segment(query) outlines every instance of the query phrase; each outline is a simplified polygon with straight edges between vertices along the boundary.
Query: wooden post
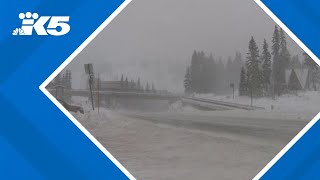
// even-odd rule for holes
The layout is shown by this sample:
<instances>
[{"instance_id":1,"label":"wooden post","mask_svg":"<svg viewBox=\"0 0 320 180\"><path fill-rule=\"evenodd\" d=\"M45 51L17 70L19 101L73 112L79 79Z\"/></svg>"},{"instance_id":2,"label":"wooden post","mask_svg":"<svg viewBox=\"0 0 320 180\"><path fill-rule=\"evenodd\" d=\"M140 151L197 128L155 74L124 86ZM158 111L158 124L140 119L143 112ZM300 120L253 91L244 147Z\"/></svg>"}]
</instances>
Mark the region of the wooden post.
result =
<instances>
[{"instance_id":1,"label":"wooden post","mask_svg":"<svg viewBox=\"0 0 320 180\"><path fill-rule=\"evenodd\" d=\"M100 78L98 73L97 86L97 93L96 91L97 95L97 102L98 112L99 114L100 104L100 95L99 91L100 87Z\"/></svg>"}]
</instances>

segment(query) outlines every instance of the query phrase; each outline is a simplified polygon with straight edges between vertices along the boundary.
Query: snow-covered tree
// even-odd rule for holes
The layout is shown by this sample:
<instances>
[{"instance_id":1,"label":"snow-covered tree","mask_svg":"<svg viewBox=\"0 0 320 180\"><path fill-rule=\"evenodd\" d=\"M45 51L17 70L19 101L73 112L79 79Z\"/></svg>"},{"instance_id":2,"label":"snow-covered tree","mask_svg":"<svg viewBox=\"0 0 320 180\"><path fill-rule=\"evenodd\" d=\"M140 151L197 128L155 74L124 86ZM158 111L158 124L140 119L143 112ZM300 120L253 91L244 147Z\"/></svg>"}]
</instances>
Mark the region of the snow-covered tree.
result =
<instances>
[{"instance_id":1,"label":"snow-covered tree","mask_svg":"<svg viewBox=\"0 0 320 180\"><path fill-rule=\"evenodd\" d=\"M275 26L275 27L272 39L272 44L273 42L272 49L272 55L275 56L279 55L280 51L280 35L279 30L277 26Z\"/></svg>"},{"instance_id":2,"label":"snow-covered tree","mask_svg":"<svg viewBox=\"0 0 320 180\"><path fill-rule=\"evenodd\" d=\"M151 88L152 93L156 93L156 89L155 88L154 83L152 83Z\"/></svg>"},{"instance_id":3,"label":"snow-covered tree","mask_svg":"<svg viewBox=\"0 0 320 180\"><path fill-rule=\"evenodd\" d=\"M125 88L124 87L124 77L122 73L120 82L121 86L121 89Z\"/></svg>"},{"instance_id":4,"label":"snow-covered tree","mask_svg":"<svg viewBox=\"0 0 320 180\"><path fill-rule=\"evenodd\" d=\"M263 50L261 55L262 67L262 80L263 84L264 92L267 93L270 87L271 83L271 72L272 74L271 65L271 54L268 49L268 45L266 41L266 39L264 39L263 46Z\"/></svg>"},{"instance_id":5,"label":"snow-covered tree","mask_svg":"<svg viewBox=\"0 0 320 180\"><path fill-rule=\"evenodd\" d=\"M199 92L199 88L200 84L199 85L200 79L200 71L201 73L200 68L199 57L199 53L196 51L194 51L192 56L190 69L191 79L192 79L191 83L191 87L192 91L197 92Z\"/></svg>"},{"instance_id":6,"label":"snow-covered tree","mask_svg":"<svg viewBox=\"0 0 320 180\"><path fill-rule=\"evenodd\" d=\"M259 68L260 66L259 54L259 50L255 41L253 37L251 37L251 39L249 42L249 50L247 54L247 56L248 54L246 63L247 69L247 74L248 78L247 80L249 84L248 85L248 86L251 92L252 90L253 95L257 96L261 96L262 94L262 74Z\"/></svg>"},{"instance_id":7,"label":"snow-covered tree","mask_svg":"<svg viewBox=\"0 0 320 180\"><path fill-rule=\"evenodd\" d=\"M314 61L313 60L307 53L304 53L304 65L308 68L309 78L310 84L312 85L312 89L316 91L318 86L320 85L320 74L319 65Z\"/></svg>"},{"instance_id":8,"label":"snow-covered tree","mask_svg":"<svg viewBox=\"0 0 320 180\"><path fill-rule=\"evenodd\" d=\"M62 80L61 73L60 73L54 78L54 82L55 86L61 86L62 84Z\"/></svg>"},{"instance_id":9,"label":"snow-covered tree","mask_svg":"<svg viewBox=\"0 0 320 180\"><path fill-rule=\"evenodd\" d=\"M187 93L187 94L192 92L192 85L191 72L190 67L187 67L186 72L184 79L184 83L185 93Z\"/></svg>"},{"instance_id":10,"label":"snow-covered tree","mask_svg":"<svg viewBox=\"0 0 320 180\"><path fill-rule=\"evenodd\" d=\"M283 71L285 71L285 69L286 69L291 58L291 56L288 50L287 46L286 35L283 29L280 29L280 53L281 63Z\"/></svg>"},{"instance_id":11,"label":"snow-covered tree","mask_svg":"<svg viewBox=\"0 0 320 180\"><path fill-rule=\"evenodd\" d=\"M273 62L272 66L273 78L272 76L273 82L273 93L276 94L281 95L283 88L282 89L283 83L283 75L281 59L280 54L280 42L281 42L280 38L280 34L279 30L277 26L275 26L275 29L273 35L272 44L273 42L272 48Z\"/></svg>"},{"instance_id":12,"label":"snow-covered tree","mask_svg":"<svg viewBox=\"0 0 320 180\"><path fill-rule=\"evenodd\" d=\"M247 92L248 90L246 76L245 68L243 67L242 66L240 76L239 91L239 95L242 96L246 95L249 93Z\"/></svg>"},{"instance_id":13,"label":"snow-covered tree","mask_svg":"<svg viewBox=\"0 0 320 180\"><path fill-rule=\"evenodd\" d=\"M148 82L146 83L145 92L150 92L150 86Z\"/></svg>"},{"instance_id":14,"label":"snow-covered tree","mask_svg":"<svg viewBox=\"0 0 320 180\"><path fill-rule=\"evenodd\" d=\"M294 55L294 57L293 55L288 65L288 68L291 69L301 69L302 67L302 65L299 59L299 56L298 55Z\"/></svg>"},{"instance_id":15,"label":"snow-covered tree","mask_svg":"<svg viewBox=\"0 0 320 180\"><path fill-rule=\"evenodd\" d=\"M124 83L124 87L126 90L129 89L129 82L127 77L126 76Z\"/></svg>"},{"instance_id":16,"label":"snow-covered tree","mask_svg":"<svg viewBox=\"0 0 320 180\"><path fill-rule=\"evenodd\" d=\"M137 91L141 91L143 88L142 89L140 79L139 77L136 83L137 89Z\"/></svg>"}]
</instances>

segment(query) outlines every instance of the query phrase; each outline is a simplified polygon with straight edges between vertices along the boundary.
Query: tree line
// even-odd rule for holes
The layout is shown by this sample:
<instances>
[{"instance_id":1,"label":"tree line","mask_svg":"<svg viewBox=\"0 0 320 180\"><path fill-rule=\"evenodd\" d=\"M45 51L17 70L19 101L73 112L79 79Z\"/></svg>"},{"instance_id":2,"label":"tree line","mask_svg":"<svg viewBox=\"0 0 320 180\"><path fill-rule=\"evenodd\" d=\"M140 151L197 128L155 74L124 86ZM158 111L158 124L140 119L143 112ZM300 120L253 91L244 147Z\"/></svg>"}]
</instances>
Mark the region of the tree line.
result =
<instances>
[{"instance_id":1,"label":"tree line","mask_svg":"<svg viewBox=\"0 0 320 180\"><path fill-rule=\"evenodd\" d=\"M208 57L203 51L194 51L191 58L191 62L189 66L187 66L183 84L185 89L185 93L220 93L231 89L230 84L237 87L241 96L251 95L256 97L280 95L286 92L288 87L286 83L286 69L297 69L307 68L310 74L314 90L320 83L320 75L317 64L304 52L304 61L301 62L298 55L291 56L287 46L286 34L282 29L275 25L275 27L271 41L272 45L271 48L265 38L263 42L261 52L253 36L250 38L246 59L243 63L241 55L238 51L233 59L229 57L225 64L222 59L223 58L215 59L211 53Z\"/></svg>"},{"instance_id":2,"label":"tree line","mask_svg":"<svg viewBox=\"0 0 320 180\"><path fill-rule=\"evenodd\" d=\"M245 65L241 68L239 88L239 96L250 95L257 97L266 96L279 96L290 91L290 89L295 90L299 90L298 85L303 86L302 82L299 81L296 74L286 75L286 70L295 69L308 69L308 77L306 77L306 81L314 80L311 83L316 91L316 83L319 83L320 78L317 64L305 53L303 53L304 61L301 63L297 55L293 56L292 57L287 47L286 33L282 29L275 26L272 39L271 53L269 50L269 46L265 38L263 42L261 55L259 49L253 36L249 42L248 51ZM290 84L289 85L285 78L289 78L289 81L294 83Z\"/></svg>"},{"instance_id":3,"label":"tree line","mask_svg":"<svg viewBox=\"0 0 320 180\"><path fill-rule=\"evenodd\" d=\"M124 91L134 91L141 92L156 93L157 91L155 87L154 83L149 84L147 81L145 87L141 84L140 79L139 77L136 82L133 80L128 81L128 77L124 77L123 73L121 76L120 82L121 90Z\"/></svg>"},{"instance_id":4,"label":"tree line","mask_svg":"<svg viewBox=\"0 0 320 180\"><path fill-rule=\"evenodd\" d=\"M191 60L190 66L187 66L185 75L184 80L185 93L221 93L225 91L229 87L229 83L233 83L238 84L239 80L238 76L239 76L241 65L242 67L242 60L241 53L236 52L234 59L229 57L225 65L222 58L215 59L212 54L207 55L202 51L194 51Z\"/></svg>"}]
</instances>

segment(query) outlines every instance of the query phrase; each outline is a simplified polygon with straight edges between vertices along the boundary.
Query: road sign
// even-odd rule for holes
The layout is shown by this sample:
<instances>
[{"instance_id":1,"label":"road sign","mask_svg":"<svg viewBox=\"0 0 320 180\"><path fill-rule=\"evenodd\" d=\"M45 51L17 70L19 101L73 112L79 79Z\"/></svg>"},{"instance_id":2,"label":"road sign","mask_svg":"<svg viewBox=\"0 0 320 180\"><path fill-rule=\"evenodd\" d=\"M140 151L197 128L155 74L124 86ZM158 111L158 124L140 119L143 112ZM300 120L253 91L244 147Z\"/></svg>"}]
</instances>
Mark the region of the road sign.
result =
<instances>
[{"instance_id":1,"label":"road sign","mask_svg":"<svg viewBox=\"0 0 320 180\"><path fill-rule=\"evenodd\" d=\"M89 75L92 75L93 73L93 66L90 62L89 64L84 64L85 73Z\"/></svg>"}]
</instances>

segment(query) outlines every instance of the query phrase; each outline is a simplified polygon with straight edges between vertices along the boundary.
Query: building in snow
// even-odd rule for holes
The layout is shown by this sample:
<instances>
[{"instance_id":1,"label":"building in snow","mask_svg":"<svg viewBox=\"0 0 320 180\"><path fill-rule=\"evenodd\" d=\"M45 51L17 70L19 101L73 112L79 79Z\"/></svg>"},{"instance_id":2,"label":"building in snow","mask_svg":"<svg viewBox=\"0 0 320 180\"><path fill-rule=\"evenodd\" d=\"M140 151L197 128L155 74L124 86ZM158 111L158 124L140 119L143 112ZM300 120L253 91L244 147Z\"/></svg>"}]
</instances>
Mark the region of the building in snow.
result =
<instances>
[{"instance_id":1,"label":"building in snow","mask_svg":"<svg viewBox=\"0 0 320 180\"><path fill-rule=\"evenodd\" d=\"M291 68L293 69L287 69L285 73L286 75L286 84L289 91L297 91L306 90L310 89L311 84L310 71L307 69Z\"/></svg>"}]
</instances>

